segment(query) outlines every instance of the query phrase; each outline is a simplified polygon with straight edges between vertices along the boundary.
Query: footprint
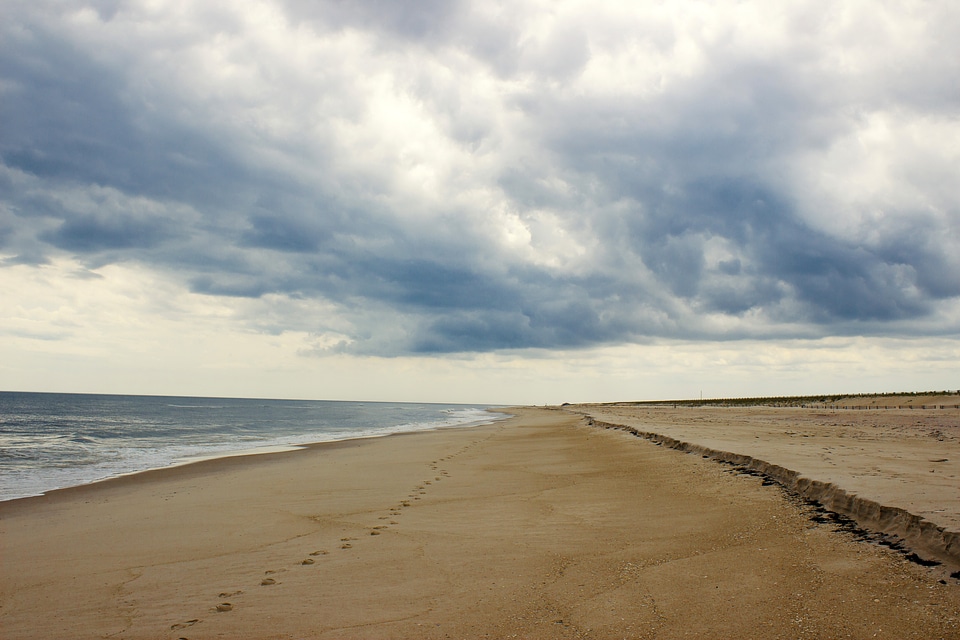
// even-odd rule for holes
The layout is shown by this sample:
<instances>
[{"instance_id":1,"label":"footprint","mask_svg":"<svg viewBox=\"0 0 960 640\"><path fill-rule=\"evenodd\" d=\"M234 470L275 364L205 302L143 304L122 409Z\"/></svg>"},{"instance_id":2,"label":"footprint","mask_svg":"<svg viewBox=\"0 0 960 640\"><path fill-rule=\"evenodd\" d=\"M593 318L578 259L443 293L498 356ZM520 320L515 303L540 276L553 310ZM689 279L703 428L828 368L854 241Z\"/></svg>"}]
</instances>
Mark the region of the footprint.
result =
<instances>
[{"instance_id":1,"label":"footprint","mask_svg":"<svg viewBox=\"0 0 960 640\"><path fill-rule=\"evenodd\" d=\"M236 590L238 591L228 592L222 592L217 596L220 598L227 598L238 595L242 594L244 592L241 590Z\"/></svg>"},{"instance_id":2,"label":"footprint","mask_svg":"<svg viewBox=\"0 0 960 640\"><path fill-rule=\"evenodd\" d=\"M217 605L215 609L219 612L228 612L233 609L233 605L228 602L224 602Z\"/></svg>"},{"instance_id":3,"label":"footprint","mask_svg":"<svg viewBox=\"0 0 960 640\"><path fill-rule=\"evenodd\" d=\"M309 555L313 556L326 555L330 552L323 550L316 550L318 551L311 552Z\"/></svg>"},{"instance_id":4,"label":"footprint","mask_svg":"<svg viewBox=\"0 0 960 640\"><path fill-rule=\"evenodd\" d=\"M315 559L309 558L301 561L300 565L311 565L315 563Z\"/></svg>"},{"instance_id":5,"label":"footprint","mask_svg":"<svg viewBox=\"0 0 960 640\"><path fill-rule=\"evenodd\" d=\"M340 546L341 549L347 549L352 548L352 545L349 543L345 543Z\"/></svg>"},{"instance_id":6,"label":"footprint","mask_svg":"<svg viewBox=\"0 0 960 640\"><path fill-rule=\"evenodd\" d=\"M272 578L265 578L261 581L260 585L263 586L267 586L276 584L276 580Z\"/></svg>"},{"instance_id":7,"label":"footprint","mask_svg":"<svg viewBox=\"0 0 960 640\"><path fill-rule=\"evenodd\" d=\"M192 626L200 621L199 619L193 619L182 623L178 623L171 625L170 630L176 630L183 629Z\"/></svg>"},{"instance_id":8,"label":"footprint","mask_svg":"<svg viewBox=\"0 0 960 640\"><path fill-rule=\"evenodd\" d=\"M376 530L371 530L370 533L371 536L376 536L381 535L381 532Z\"/></svg>"}]
</instances>

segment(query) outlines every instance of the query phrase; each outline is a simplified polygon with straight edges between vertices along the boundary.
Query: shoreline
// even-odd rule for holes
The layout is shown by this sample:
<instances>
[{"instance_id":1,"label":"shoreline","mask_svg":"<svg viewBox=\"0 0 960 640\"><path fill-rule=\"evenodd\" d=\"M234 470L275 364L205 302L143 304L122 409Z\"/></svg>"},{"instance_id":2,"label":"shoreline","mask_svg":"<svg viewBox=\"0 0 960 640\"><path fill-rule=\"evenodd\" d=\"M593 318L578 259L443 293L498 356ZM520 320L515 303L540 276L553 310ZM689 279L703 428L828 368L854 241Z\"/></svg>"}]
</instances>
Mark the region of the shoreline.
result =
<instances>
[{"instance_id":1,"label":"shoreline","mask_svg":"<svg viewBox=\"0 0 960 640\"><path fill-rule=\"evenodd\" d=\"M587 426L583 418L553 409L513 407L511 419L487 425L398 434L406 437L339 441L290 452L211 460L0 504L0 531L4 546L0 585L0 628L5 638L104 637L189 639L310 637L323 639L487 637L572 638L872 637L897 638L955 637L960 630L960 584L940 582L934 572L907 562L887 549L855 541L753 477L731 474L714 462L661 447L623 432Z\"/></svg>"},{"instance_id":2,"label":"shoreline","mask_svg":"<svg viewBox=\"0 0 960 640\"><path fill-rule=\"evenodd\" d=\"M445 424L408 430L366 434L295 444L284 445L266 444L261 447L219 451L209 455L192 456L175 460L165 465L112 474L107 476L71 485L51 488L35 494L0 499L0 506L12 502L44 497L59 492L97 485L134 476L210 462L227 458L240 458L291 453L316 446L359 440L382 438L448 429L472 428L509 420L511 415L505 406L484 410L490 413L501 414L506 417L492 417L487 420L480 420L454 425Z\"/></svg>"}]
</instances>

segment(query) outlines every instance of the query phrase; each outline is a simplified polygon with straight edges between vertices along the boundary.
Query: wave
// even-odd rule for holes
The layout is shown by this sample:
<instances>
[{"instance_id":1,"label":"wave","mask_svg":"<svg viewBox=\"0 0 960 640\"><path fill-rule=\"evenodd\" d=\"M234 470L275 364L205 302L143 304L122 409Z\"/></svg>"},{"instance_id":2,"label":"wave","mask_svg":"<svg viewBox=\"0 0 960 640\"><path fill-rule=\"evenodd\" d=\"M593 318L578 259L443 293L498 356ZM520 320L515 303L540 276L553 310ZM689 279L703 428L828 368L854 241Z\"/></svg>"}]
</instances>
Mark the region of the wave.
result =
<instances>
[{"instance_id":1,"label":"wave","mask_svg":"<svg viewBox=\"0 0 960 640\"><path fill-rule=\"evenodd\" d=\"M33 394L15 407L4 406L4 394L0 393L0 460L0 500L37 495L47 491L204 458L219 457L297 447L312 443L383 436L397 433L478 425L509 417L490 412L482 405L442 405L393 403L256 401L242 400L211 403L169 402L153 397L59 396L56 402L45 402L44 394ZM197 412L190 409L212 409Z\"/></svg>"}]
</instances>

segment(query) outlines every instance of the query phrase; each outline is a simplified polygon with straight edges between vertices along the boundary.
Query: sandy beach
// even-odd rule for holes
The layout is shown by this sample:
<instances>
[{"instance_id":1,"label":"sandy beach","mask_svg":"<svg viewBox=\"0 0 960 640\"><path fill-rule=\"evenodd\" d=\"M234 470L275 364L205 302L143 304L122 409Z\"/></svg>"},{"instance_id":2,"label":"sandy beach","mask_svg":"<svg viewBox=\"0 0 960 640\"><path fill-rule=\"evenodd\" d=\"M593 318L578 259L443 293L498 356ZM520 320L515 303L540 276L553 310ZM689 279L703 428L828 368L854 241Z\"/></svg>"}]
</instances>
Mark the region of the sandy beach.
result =
<instances>
[{"instance_id":1,"label":"sandy beach","mask_svg":"<svg viewBox=\"0 0 960 640\"><path fill-rule=\"evenodd\" d=\"M788 407L758 406L744 407L730 406L584 405L567 409L588 416L599 424L627 428L638 436L756 471L791 490L856 520L863 528L885 534L931 561L939 561L952 572L960 568L960 395L920 397L845 398L828 404Z\"/></svg>"},{"instance_id":2,"label":"sandy beach","mask_svg":"<svg viewBox=\"0 0 960 640\"><path fill-rule=\"evenodd\" d=\"M960 638L960 584L937 567L924 567L885 547L859 541L780 488L710 459L657 445L625 431L589 425L583 415L567 410L519 408L515 419L491 425L318 445L300 451L222 459L152 472L0 504L0 636L6 638L658 638ZM923 513L956 510L957 495L929 500ZM617 420L649 425L651 421L618 408ZM756 438L743 425L739 441ZM860 459L853 450L843 453L847 463Z\"/></svg>"}]
</instances>

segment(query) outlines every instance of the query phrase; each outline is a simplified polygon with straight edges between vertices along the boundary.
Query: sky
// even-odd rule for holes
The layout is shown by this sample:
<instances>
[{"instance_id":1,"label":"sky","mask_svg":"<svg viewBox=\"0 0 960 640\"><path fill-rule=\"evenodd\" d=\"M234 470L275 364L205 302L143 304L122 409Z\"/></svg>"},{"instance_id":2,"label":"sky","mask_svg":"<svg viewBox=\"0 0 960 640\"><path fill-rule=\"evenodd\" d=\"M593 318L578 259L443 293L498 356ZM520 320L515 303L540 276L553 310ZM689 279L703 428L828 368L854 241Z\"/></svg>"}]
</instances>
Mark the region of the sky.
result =
<instances>
[{"instance_id":1,"label":"sky","mask_svg":"<svg viewBox=\"0 0 960 640\"><path fill-rule=\"evenodd\" d=\"M960 4L949 0L634 2L411 0L0 0L0 390L515 404L936 390L960 388Z\"/></svg>"}]
</instances>

